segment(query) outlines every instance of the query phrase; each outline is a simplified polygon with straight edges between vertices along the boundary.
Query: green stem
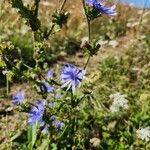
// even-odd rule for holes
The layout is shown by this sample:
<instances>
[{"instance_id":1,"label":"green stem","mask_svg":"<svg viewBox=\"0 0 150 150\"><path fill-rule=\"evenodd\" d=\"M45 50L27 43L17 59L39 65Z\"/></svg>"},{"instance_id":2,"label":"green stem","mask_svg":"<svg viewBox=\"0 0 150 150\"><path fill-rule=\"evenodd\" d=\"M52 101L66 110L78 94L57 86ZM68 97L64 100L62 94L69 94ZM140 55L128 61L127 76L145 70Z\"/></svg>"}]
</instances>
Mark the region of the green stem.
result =
<instances>
[{"instance_id":1,"label":"green stem","mask_svg":"<svg viewBox=\"0 0 150 150\"><path fill-rule=\"evenodd\" d=\"M23 63L23 67L24 66L29 69L32 70L30 69L34 69L33 68Z\"/></svg>"},{"instance_id":2,"label":"green stem","mask_svg":"<svg viewBox=\"0 0 150 150\"><path fill-rule=\"evenodd\" d=\"M35 0L34 5L35 5L35 9L34 14L36 18L38 17L38 13L40 0Z\"/></svg>"},{"instance_id":3,"label":"green stem","mask_svg":"<svg viewBox=\"0 0 150 150\"><path fill-rule=\"evenodd\" d=\"M82 0L84 12L86 18L88 29L88 42L91 43L91 23L90 19L89 19L87 14L85 1L86 0ZM84 68L85 70L89 62L91 57L90 54L89 55L85 64Z\"/></svg>"},{"instance_id":4,"label":"green stem","mask_svg":"<svg viewBox=\"0 0 150 150\"><path fill-rule=\"evenodd\" d=\"M72 91L71 93L71 104L72 110L74 107L74 97Z\"/></svg>"},{"instance_id":5,"label":"green stem","mask_svg":"<svg viewBox=\"0 0 150 150\"><path fill-rule=\"evenodd\" d=\"M32 32L32 38L33 50L35 50L35 32Z\"/></svg>"},{"instance_id":6,"label":"green stem","mask_svg":"<svg viewBox=\"0 0 150 150\"><path fill-rule=\"evenodd\" d=\"M88 17L87 13L86 8L85 0L82 0L84 12L86 19L88 27L88 41L90 44L91 40L91 28L90 23L91 23L89 18Z\"/></svg>"},{"instance_id":7,"label":"green stem","mask_svg":"<svg viewBox=\"0 0 150 150\"><path fill-rule=\"evenodd\" d=\"M42 74L39 75L47 82L51 84L54 84L58 86L61 86L61 84L57 83L58 82L52 79L51 79L50 83ZM18 71L20 71L15 65L14 63L13 65L13 63L9 61L9 60L6 56L4 57L3 57L8 63ZM33 69L33 68L23 63L23 67L24 66L29 69ZM7 81L7 77L6 75L6 79ZM26 76L25 75L25 77L26 77ZM27 77L27 79L28 79L28 78ZM6 84L7 86L7 83ZM8 89L9 89L9 88L8 87ZM7 91L7 90L6 89L6 91Z\"/></svg>"},{"instance_id":8,"label":"green stem","mask_svg":"<svg viewBox=\"0 0 150 150\"><path fill-rule=\"evenodd\" d=\"M8 62L10 66L14 67L15 70L19 72L20 72L20 69L17 68L13 62L9 60L6 56L3 56L3 58L6 62L7 60L7 64ZM28 76L23 76L27 78L25 79L28 79Z\"/></svg>"},{"instance_id":9,"label":"green stem","mask_svg":"<svg viewBox=\"0 0 150 150\"><path fill-rule=\"evenodd\" d=\"M37 108L38 107L34 104L30 102L27 102L32 106L33 106Z\"/></svg>"},{"instance_id":10,"label":"green stem","mask_svg":"<svg viewBox=\"0 0 150 150\"><path fill-rule=\"evenodd\" d=\"M83 95L79 100L76 105L77 107L81 102L86 96L87 95Z\"/></svg>"},{"instance_id":11,"label":"green stem","mask_svg":"<svg viewBox=\"0 0 150 150\"><path fill-rule=\"evenodd\" d=\"M88 40L90 44L91 41L91 23L89 19L87 18L88 31Z\"/></svg>"},{"instance_id":12,"label":"green stem","mask_svg":"<svg viewBox=\"0 0 150 150\"><path fill-rule=\"evenodd\" d=\"M91 55L89 54L86 62L84 67L84 71L86 69L91 57Z\"/></svg>"},{"instance_id":13,"label":"green stem","mask_svg":"<svg viewBox=\"0 0 150 150\"><path fill-rule=\"evenodd\" d=\"M72 138L71 136L72 140L73 143L73 139L75 131L75 118L74 105L74 97L72 91L71 93L71 107L72 111L71 109L72 114L71 117L72 115L71 124L71 134Z\"/></svg>"},{"instance_id":14,"label":"green stem","mask_svg":"<svg viewBox=\"0 0 150 150\"><path fill-rule=\"evenodd\" d=\"M57 140L61 139L63 135L64 135L68 128L68 125L67 125L62 132L57 138Z\"/></svg>"},{"instance_id":15,"label":"green stem","mask_svg":"<svg viewBox=\"0 0 150 150\"><path fill-rule=\"evenodd\" d=\"M47 41L48 39L48 38L52 33L56 25L54 24L53 24L50 29L46 36L44 37ZM67 1L68 0L63 0L63 1L60 7L59 13L62 11Z\"/></svg>"},{"instance_id":16,"label":"green stem","mask_svg":"<svg viewBox=\"0 0 150 150\"><path fill-rule=\"evenodd\" d=\"M7 72L6 74L6 93L8 97L9 93L9 80L8 77L9 79L8 75L9 76Z\"/></svg>"},{"instance_id":17,"label":"green stem","mask_svg":"<svg viewBox=\"0 0 150 150\"><path fill-rule=\"evenodd\" d=\"M36 63L35 67L37 71L38 67L38 62L36 58L35 55L36 57L36 51L35 40L36 42L35 36L35 32L33 30L32 35L32 41L34 54L33 54L34 56L35 54L34 59Z\"/></svg>"},{"instance_id":18,"label":"green stem","mask_svg":"<svg viewBox=\"0 0 150 150\"><path fill-rule=\"evenodd\" d=\"M56 24L53 24L50 29L46 36L44 37L47 41L48 39L48 38L51 34L54 29L55 25Z\"/></svg>"},{"instance_id":19,"label":"green stem","mask_svg":"<svg viewBox=\"0 0 150 150\"><path fill-rule=\"evenodd\" d=\"M6 56L2 56L2 58L6 61L13 67L17 70L19 70L12 61L9 60Z\"/></svg>"},{"instance_id":20,"label":"green stem","mask_svg":"<svg viewBox=\"0 0 150 150\"><path fill-rule=\"evenodd\" d=\"M40 75L45 81L51 84L54 84L58 86L61 86L61 84L57 83L58 82L52 79L51 78L50 83L49 80L47 80L41 73Z\"/></svg>"},{"instance_id":21,"label":"green stem","mask_svg":"<svg viewBox=\"0 0 150 150\"><path fill-rule=\"evenodd\" d=\"M67 1L68 0L63 0L62 4L60 8L60 13L62 11Z\"/></svg>"}]
</instances>

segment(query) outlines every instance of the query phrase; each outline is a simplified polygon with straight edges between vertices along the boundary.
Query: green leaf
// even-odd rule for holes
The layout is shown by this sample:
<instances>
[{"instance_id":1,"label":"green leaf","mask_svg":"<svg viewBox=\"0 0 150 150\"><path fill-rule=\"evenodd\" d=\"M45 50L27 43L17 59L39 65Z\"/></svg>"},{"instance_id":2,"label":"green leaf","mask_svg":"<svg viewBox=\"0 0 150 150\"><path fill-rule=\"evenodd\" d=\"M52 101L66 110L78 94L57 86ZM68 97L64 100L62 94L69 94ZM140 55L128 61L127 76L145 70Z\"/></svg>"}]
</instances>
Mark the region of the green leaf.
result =
<instances>
[{"instance_id":1,"label":"green leaf","mask_svg":"<svg viewBox=\"0 0 150 150\"><path fill-rule=\"evenodd\" d=\"M0 60L0 66L1 68L6 67L6 63L4 61Z\"/></svg>"},{"instance_id":2,"label":"green leaf","mask_svg":"<svg viewBox=\"0 0 150 150\"><path fill-rule=\"evenodd\" d=\"M37 130L38 124L33 124L35 125L29 126L28 131L28 138L29 146L28 144L29 150L32 150L37 138Z\"/></svg>"},{"instance_id":3,"label":"green leaf","mask_svg":"<svg viewBox=\"0 0 150 150\"><path fill-rule=\"evenodd\" d=\"M41 144L37 149L38 150L48 150L49 144L49 139L47 138L48 139L44 139Z\"/></svg>"}]
</instances>

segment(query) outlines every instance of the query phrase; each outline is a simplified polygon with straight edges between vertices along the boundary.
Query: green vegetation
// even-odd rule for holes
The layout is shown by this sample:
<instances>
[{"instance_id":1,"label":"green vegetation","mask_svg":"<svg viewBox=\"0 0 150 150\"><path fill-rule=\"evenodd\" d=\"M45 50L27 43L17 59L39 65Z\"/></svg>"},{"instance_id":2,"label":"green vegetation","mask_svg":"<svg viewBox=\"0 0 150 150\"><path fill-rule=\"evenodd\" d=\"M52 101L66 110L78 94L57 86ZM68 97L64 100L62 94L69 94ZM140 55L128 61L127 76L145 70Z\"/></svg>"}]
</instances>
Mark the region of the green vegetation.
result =
<instances>
[{"instance_id":1,"label":"green vegetation","mask_svg":"<svg viewBox=\"0 0 150 150\"><path fill-rule=\"evenodd\" d=\"M9 2L0 3L0 76L0 136L0 149L3 150L52 150L81 149L110 150L150 150L150 67L150 28L149 24L150 18L150 11L141 12L141 10L129 8L128 6L118 6L118 16L113 18L108 18L108 16L103 16L95 20L91 24L91 35L93 40L90 44L84 43L86 47L86 52L81 46L81 39L87 39L87 25L83 14L81 14L81 8L82 4L78 2L66 4L67 13L64 11L60 12L56 11L52 16L53 7L58 7L59 2L56 4L42 1L40 14L38 19L35 7L28 7L28 0L24 8L20 0L11 0L13 7L18 8L19 14L11 6ZM78 66L83 66L84 56L88 54L92 56L97 53L97 56L90 61L86 74L86 79L83 81L82 86L73 97L70 91L61 90L58 83L57 84L58 88L54 94L49 95L40 89L42 84L45 80L45 74L51 66L55 71L54 76L56 80L49 80L49 83L59 82L59 73L61 69L60 65L67 63L74 62ZM30 103L35 106L33 100L47 98L53 102L57 102L59 105L46 111L47 115L58 114L58 118L66 124L61 132L55 131L50 124L49 133L41 133L42 128L37 124L30 126L27 122L27 116L24 112L31 110ZM24 90L29 100L29 103L23 103L21 109L14 106L10 100L12 96L17 90ZM48 36L49 26L52 27L55 23L54 32ZM64 96L58 100L53 96L58 92ZM51 122L51 118L44 118L47 123ZM123 101L118 104L114 101L119 99ZM143 128L146 133L143 136L141 132ZM113 41L116 45L109 44ZM52 19L52 25L48 22ZM99 47L103 49L98 52ZM70 10L74 7L74 11ZM67 22L67 18L71 19Z\"/></svg>"}]
</instances>

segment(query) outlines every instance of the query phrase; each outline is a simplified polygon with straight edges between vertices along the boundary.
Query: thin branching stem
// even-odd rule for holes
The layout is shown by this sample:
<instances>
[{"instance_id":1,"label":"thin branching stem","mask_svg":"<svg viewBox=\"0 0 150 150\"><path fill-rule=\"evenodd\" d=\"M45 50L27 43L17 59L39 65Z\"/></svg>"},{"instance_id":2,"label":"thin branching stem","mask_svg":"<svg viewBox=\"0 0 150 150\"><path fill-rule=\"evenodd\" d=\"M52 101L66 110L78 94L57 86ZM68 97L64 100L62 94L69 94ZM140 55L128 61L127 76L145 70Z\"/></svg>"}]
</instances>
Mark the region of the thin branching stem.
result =
<instances>
[{"instance_id":1,"label":"thin branching stem","mask_svg":"<svg viewBox=\"0 0 150 150\"><path fill-rule=\"evenodd\" d=\"M52 79L50 81L43 76L41 72L40 77L41 77L47 82L51 84L54 84L58 86L61 86L61 84L57 83L58 82ZM33 68L23 63L23 67L24 66L29 69L33 69Z\"/></svg>"},{"instance_id":2,"label":"thin branching stem","mask_svg":"<svg viewBox=\"0 0 150 150\"><path fill-rule=\"evenodd\" d=\"M62 11L67 1L68 0L63 0L63 1L60 8L60 13Z\"/></svg>"},{"instance_id":3,"label":"thin branching stem","mask_svg":"<svg viewBox=\"0 0 150 150\"><path fill-rule=\"evenodd\" d=\"M75 115L76 112L74 108L74 96L72 92L71 93L71 102L72 114L73 114L72 119L71 130L71 134L72 136L71 139L72 137L72 141L73 143L73 139L76 127L76 113Z\"/></svg>"},{"instance_id":4,"label":"thin branching stem","mask_svg":"<svg viewBox=\"0 0 150 150\"><path fill-rule=\"evenodd\" d=\"M38 17L38 13L40 0L35 0L34 4L35 2L34 6L35 4L35 13L34 14L36 18Z\"/></svg>"},{"instance_id":5,"label":"thin branching stem","mask_svg":"<svg viewBox=\"0 0 150 150\"><path fill-rule=\"evenodd\" d=\"M35 50L35 32L32 32L32 38L33 50Z\"/></svg>"},{"instance_id":6,"label":"thin branching stem","mask_svg":"<svg viewBox=\"0 0 150 150\"><path fill-rule=\"evenodd\" d=\"M84 71L86 69L91 57L91 55L89 54L86 62L84 67Z\"/></svg>"},{"instance_id":7,"label":"thin branching stem","mask_svg":"<svg viewBox=\"0 0 150 150\"><path fill-rule=\"evenodd\" d=\"M84 13L86 17L87 24L88 28L88 42L91 43L91 23L90 19L89 19L86 11L86 7L85 0L82 0L83 5ZM91 56L89 53L87 60L85 64L84 69L86 69L91 57Z\"/></svg>"},{"instance_id":8,"label":"thin branching stem","mask_svg":"<svg viewBox=\"0 0 150 150\"><path fill-rule=\"evenodd\" d=\"M9 94L9 76L7 71L6 76L6 93L8 97Z\"/></svg>"},{"instance_id":9,"label":"thin branching stem","mask_svg":"<svg viewBox=\"0 0 150 150\"><path fill-rule=\"evenodd\" d=\"M47 80L42 74L39 75L47 82L51 84L54 84L58 86L61 86L61 84L57 83L58 82L52 79L50 80L52 81ZM14 64L5 56L2 58L5 60L13 67L18 71L20 72L20 68L19 70L15 65L16 64ZM33 69L33 68L23 63L23 67L24 66L29 69ZM23 76L27 79L29 78L27 76ZM33 81L34 81L34 80L33 79Z\"/></svg>"},{"instance_id":10,"label":"thin branching stem","mask_svg":"<svg viewBox=\"0 0 150 150\"><path fill-rule=\"evenodd\" d=\"M49 39L48 38L51 34L54 29L55 25L56 24L53 24L50 29L45 38L45 39Z\"/></svg>"},{"instance_id":11,"label":"thin branching stem","mask_svg":"<svg viewBox=\"0 0 150 150\"><path fill-rule=\"evenodd\" d=\"M50 29L45 38L45 39L49 39L48 38L52 33L55 27L55 23L54 25L53 23ZM63 0L63 1L60 7L59 12L60 13L63 9L67 1L68 0Z\"/></svg>"},{"instance_id":12,"label":"thin branching stem","mask_svg":"<svg viewBox=\"0 0 150 150\"><path fill-rule=\"evenodd\" d=\"M32 40L34 55L36 53L35 44L36 39L35 38L35 32L32 32ZM34 58L34 59L36 63L36 66L35 64L36 70L38 66L38 62L36 58Z\"/></svg>"},{"instance_id":13,"label":"thin branching stem","mask_svg":"<svg viewBox=\"0 0 150 150\"><path fill-rule=\"evenodd\" d=\"M84 11L84 12L86 19L88 27L88 41L90 44L91 40L91 30L90 19L89 19L86 11L86 7L85 0L82 0Z\"/></svg>"}]
</instances>

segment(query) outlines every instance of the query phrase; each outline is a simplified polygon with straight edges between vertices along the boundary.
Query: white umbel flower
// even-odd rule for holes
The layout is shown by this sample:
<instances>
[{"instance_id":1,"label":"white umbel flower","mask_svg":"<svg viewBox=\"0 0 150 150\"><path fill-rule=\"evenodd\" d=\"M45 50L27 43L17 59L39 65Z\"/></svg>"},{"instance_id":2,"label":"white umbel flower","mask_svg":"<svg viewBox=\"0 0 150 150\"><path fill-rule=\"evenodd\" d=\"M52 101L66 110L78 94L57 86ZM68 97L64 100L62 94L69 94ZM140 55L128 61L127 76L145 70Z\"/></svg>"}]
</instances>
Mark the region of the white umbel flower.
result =
<instances>
[{"instance_id":1,"label":"white umbel flower","mask_svg":"<svg viewBox=\"0 0 150 150\"><path fill-rule=\"evenodd\" d=\"M9 72L9 71L5 69L5 70L2 71L2 74L5 75Z\"/></svg>"},{"instance_id":2,"label":"white umbel flower","mask_svg":"<svg viewBox=\"0 0 150 150\"><path fill-rule=\"evenodd\" d=\"M142 140L145 140L146 142L150 141L150 127L145 127L147 128L142 128L136 131L137 135L138 138Z\"/></svg>"},{"instance_id":3,"label":"white umbel flower","mask_svg":"<svg viewBox=\"0 0 150 150\"><path fill-rule=\"evenodd\" d=\"M113 101L112 105L110 107L111 112L116 112L120 110L122 108L123 109L127 109L128 107L128 100L124 97L126 96L119 94L121 93L114 93L116 94L111 94L110 97Z\"/></svg>"}]
</instances>

